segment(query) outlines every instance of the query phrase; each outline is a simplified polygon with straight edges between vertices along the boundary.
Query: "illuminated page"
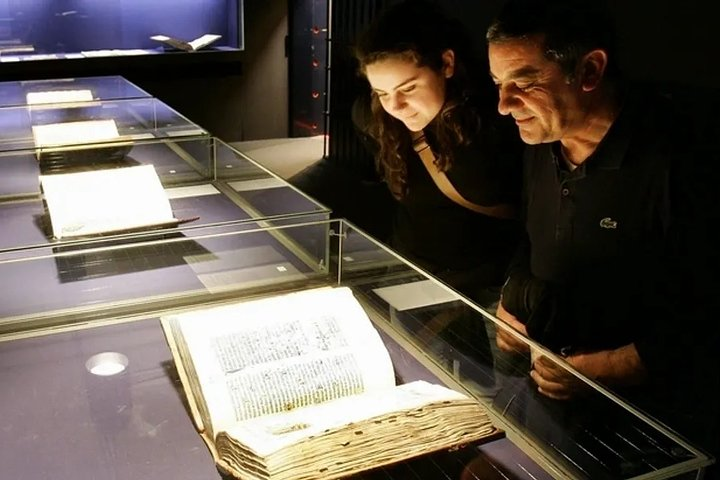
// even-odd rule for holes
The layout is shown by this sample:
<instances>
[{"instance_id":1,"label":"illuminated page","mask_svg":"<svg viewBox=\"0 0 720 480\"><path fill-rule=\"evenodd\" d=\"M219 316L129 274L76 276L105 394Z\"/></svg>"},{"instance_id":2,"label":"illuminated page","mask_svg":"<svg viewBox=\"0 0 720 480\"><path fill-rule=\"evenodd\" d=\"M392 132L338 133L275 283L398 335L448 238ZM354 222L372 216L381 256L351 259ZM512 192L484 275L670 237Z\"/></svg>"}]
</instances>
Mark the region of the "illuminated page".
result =
<instances>
[{"instance_id":1,"label":"illuminated page","mask_svg":"<svg viewBox=\"0 0 720 480\"><path fill-rule=\"evenodd\" d=\"M42 148L84 144L114 140L120 138L115 121L111 119L109 120L98 120L71 122L32 126L33 137L36 147Z\"/></svg>"},{"instance_id":2,"label":"illuminated page","mask_svg":"<svg viewBox=\"0 0 720 480\"><path fill-rule=\"evenodd\" d=\"M389 355L380 337L361 306L348 288L324 288L289 294L170 317L179 324L211 419L213 433L239 421L387 387L394 385L394 374Z\"/></svg>"},{"instance_id":3,"label":"illuminated page","mask_svg":"<svg viewBox=\"0 0 720 480\"><path fill-rule=\"evenodd\" d=\"M169 201L153 165L144 165L82 172L45 175L39 177L49 213L54 236L60 238L89 235L163 224L175 221Z\"/></svg>"},{"instance_id":4,"label":"illuminated page","mask_svg":"<svg viewBox=\"0 0 720 480\"><path fill-rule=\"evenodd\" d=\"M42 105L62 103L90 102L94 100L92 91L87 89L79 89L77 90L63 90L51 91L29 92L26 96L27 105Z\"/></svg>"}]
</instances>

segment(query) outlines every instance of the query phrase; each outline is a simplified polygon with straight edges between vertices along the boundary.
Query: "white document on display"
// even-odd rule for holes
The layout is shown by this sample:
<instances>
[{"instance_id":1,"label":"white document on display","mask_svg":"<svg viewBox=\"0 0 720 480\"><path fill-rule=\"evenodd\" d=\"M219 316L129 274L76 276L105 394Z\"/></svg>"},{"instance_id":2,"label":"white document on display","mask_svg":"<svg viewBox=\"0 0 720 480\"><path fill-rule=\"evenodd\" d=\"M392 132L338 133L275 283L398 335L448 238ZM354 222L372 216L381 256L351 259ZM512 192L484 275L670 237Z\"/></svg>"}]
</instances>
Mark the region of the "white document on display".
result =
<instances>
[{"instance_id":1,"label":"white document on display","mask_svg":"<svg viewBox=\"0 0 720 480\"><path fill-rule=\"evenodd\" d=\"M373 291L395 309L401 311L433 305L454 301L460 299L459 295L444 287L430 280L421 281L373 289Z\"/></svg>"},{"instance_id":2,"label":"white document on display","mask_svg":"<svg viewBox=\"0 0 720 480\"><path fill-rule=\"evenodd\" d=\"M108 120L95 120L37 125L32 126L34 142L37 148L45 148L87 144L98 142L105 142L119 139L120 137L115 120L110 119Z\"/></svg>"},{"instance_id":3,"label":"white document on display","mask_svg":"<svg viewBox=\"0 0 720 480\"><path fill-rule=\"evenodd\" d=\"M155 226L176 225L179 221L174 218L170 203L153 165L143 165L81 172L41 175L40 182L47 206L54 236L59 239L138 229Z\"/></svg>"},{"instance_id":4,"label":"white document on display","mask_svg":"<svg viewBox=\"0 0 720 480\"><path fill-rule=\"evenodd\" d=\"M92 91L87 89L78 89L76 90L64 90L48 91L28 92L26 95L26 100L27 104L33 106L63 103L90 102L94 100Z\"/></svg>"}]
</instances>

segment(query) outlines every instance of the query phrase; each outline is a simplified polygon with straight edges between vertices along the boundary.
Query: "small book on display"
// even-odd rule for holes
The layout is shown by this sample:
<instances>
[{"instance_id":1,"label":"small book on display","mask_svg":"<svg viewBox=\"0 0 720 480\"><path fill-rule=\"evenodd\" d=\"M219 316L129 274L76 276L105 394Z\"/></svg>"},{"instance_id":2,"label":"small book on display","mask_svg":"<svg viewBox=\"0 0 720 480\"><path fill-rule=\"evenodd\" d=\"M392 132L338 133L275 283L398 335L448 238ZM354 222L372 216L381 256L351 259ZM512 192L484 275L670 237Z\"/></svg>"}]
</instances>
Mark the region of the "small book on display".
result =
<instances>
[{"instance_id":1,"label":"small book on display","mask_svg":"<svg viewBox=\"0 0 720 480\"><path fill-rule=\"evenodd\" d=\"M115 121L111 119L103 120L87 120L37 125L32 126L33 141L37 150L41 151L45 149L58 149L62 147L74 147L85 145L91 145L100 142L106 143L113 142L118 143L124 141L120 135ZM128 143L125 139L124 143Z\"/></svg>"},{"instance_id":2,"label":"small book on display","mask_svg":"<svg viewBox=\"0 0 720 480\"><path fill-rule=\"evenodd\" d=\"M154 228L171 227L194 219L181 220L175 218L167 195L153 166L148 164L128 167L111 168L70 173L59 173L40 176L40 184L49 215L53 236L58 239L134 231Z\"/></svg>"},{"instance_id":3,"label":"small book on display","mask_svg":"<svg viewBox=\"0 0 720 480\"><path fill-rule=\"evenodd\" d=\"M240 479L306 480L338 478L437 451L458 448L503 436L503 432L492 425L484 407L473 398L443 386L420 381L397 385L389 353L362 306L347 287L325 287L166 316L161 321L196 427L207 444L220 470Z\"/></svg>"},{"instance_id":4,"label":"small book on display","mask_svg":"<svg viewBox=\"0 0 720 480\"><path fill-rule=\"evenodd\" d=\"M102 120L88 120L32 125L32 131L36 155L43 173L53 173L85 167L95 164L121 162L132 148L132 143L128 137L122 137L119 133L115 120L111 119ZM34 98L36 108L44 106L41 102L61 98L57 96L40 96ZM78 98L85 98L80 94L62 95L63 99ZM84 103L80 101L80 105L89 106L89 102Z\"/></svg>"},{"instance_id":5,"label":"small book on display","mask_svg":"<svg viewBox=\"0 0 720 480\"><path fill-rule=\"evenodd\" d=\"M60 105L64 107L79 106L84 106L96 102L92 91L88 89L67 89L65 90L53 90L28 92L26 95L26 103L32 108L52 107L54 108Z\"/></svg>"},{"instance_id":6,"label":"small book on display","mask_svg":"<svg viewBox=\"0 0 720 480\"><path fill-rule=\"evenodd\" d=\"M197 51L213 43L222 37L221 35L213 34L205 34L191 41L187 41L164 35L152 35L150 38L174 49L188 52Z\"/></svg>"}]
</instances>

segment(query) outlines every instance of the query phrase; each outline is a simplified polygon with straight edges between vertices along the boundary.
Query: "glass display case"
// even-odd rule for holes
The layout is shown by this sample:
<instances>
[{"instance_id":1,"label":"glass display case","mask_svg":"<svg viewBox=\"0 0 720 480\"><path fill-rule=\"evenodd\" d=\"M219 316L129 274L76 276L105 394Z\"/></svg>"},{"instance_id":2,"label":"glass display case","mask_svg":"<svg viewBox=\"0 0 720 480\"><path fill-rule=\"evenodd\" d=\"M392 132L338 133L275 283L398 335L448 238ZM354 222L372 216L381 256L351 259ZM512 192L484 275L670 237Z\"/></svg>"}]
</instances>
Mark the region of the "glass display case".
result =
<instances>
[{"instance_id":1,"label":"glass display case","mask_svg":"<svg viewBox=\"0 0 720 480\"><path fill-rule=\"evenodd\" d=\"M243 0L158 0L151 2L143 0L120 0L109 2L100 2L89 0L13 0L0 3L0 63L11 63L55 59L76 59L96 57L155 55L177 50L167 48L150 37L164 35L188 42L207 34L218 35L217 40L203 49L204 52L221 51L238 51L243 49Z\"/></svg>"},{"instance_id":2,"label":"glass display case","mask_svg":"<svg viewBox=\"0 0 720 480\"><path fill-rule=\"evenodd\" d=\"M0 214L5 226L0 232L0 251L17 257L42 254L42 247L50 246L56 251L72 248L74 243L92 239L97 245L118 244L147 235L151 237L179 235L189 230L211 226L233 226L260 221L281 224L287 219L323 220L329 218L329 211L270 172L122 77L104 76L0 83ZM161 219L148 220L147 212L161 211Z\"/></svg>"},{"instance_id":3,"label":"glass display case","mask_svg":"<svg viewBox=\"0 0 720 480\"><path fill-rule=\"evenodd\" d=\"M0 108L27 106L31 104L55 104L99 101L128 99L151 98L151 95L123 77L113 75L111 76L100 76L36 80L23 80L0 82Z\"/></svg>"},{"instance_id":4,"label":"glass display case","mask_svg":"<svg viewBox=\"0 0 720 480\"><path fill-rule=\"evenodd\" d=\"M328 219L329 210L219 139L207 136L156 139L109 144L95 144L49 151L33 149L0 152L0 213L4 226L0 231L0 252L11 252L15 255L30 255L32 249L39 247L68 247L87 238L58 238L50 228L51 219L40 179L57 172L84 170L115 172L121 167L152 166L168 198L173 213L178 219L192 219L178 227L148 230L146 235L174 234L211 226L232 226L264 220L269 223L287 221ZM100 236L96 242L136 238L139 234L135 232ZM130 184L126 195L121 192L121 202L127 196L140 197L141 193Z\"/></svg>"},{"instance_id":5,"label":"glass display case","mask_svg":"<svg viewBox=\"0 0 720 480\"><path fill-rule=\"evenodd\" d=\"M0 152L36 149L40 151L69 147L91 143L111 143L159 138L200 135L209 135L206 131L186 118L164 103L153 97L147 97L109 100L71 99L78 91L64 91L72 93L66 96L57 90L55 98L66 99L55 102L43 101L52 97L30 97L43 99L33 104L21 106L0 108Z\"/></svg>"},{"instance_id":6,"label":"glass display case","mask_svg":"<svg viewBox=\"0 0 720 480\"><path fill-rule=\"evenodd\" d=\"M693 479L710 461L703 453L579 374L587 393L575 401L556 401L539 397L528 378L529 353L503 354L494 347L495 331L508 327L347 223L325 220L268 225L264 220L238 228L208 226L169 236L141 236L120 245L79 242L71 249L59 251L52 246L38 247L39 255L18 257L7 251L0 254L0 410L2 417L0 460L5 475L14 478L78 478L173 479L222 478L191 419L159 320L160 316L322 286L348 286L368 314L389 349L397 378L402 382L423 379L464 391L485 405L495 424L506 432L504 437L481 445L428 455L356 476L363 479L513 478L518 479L581 478L585 479L668 478L680 475ZM96 376L94 366L108 359L121 366L113 375ZM567 363L527 339L528 350L556 361L562 369Z\"/></svg>"}]
</instances>

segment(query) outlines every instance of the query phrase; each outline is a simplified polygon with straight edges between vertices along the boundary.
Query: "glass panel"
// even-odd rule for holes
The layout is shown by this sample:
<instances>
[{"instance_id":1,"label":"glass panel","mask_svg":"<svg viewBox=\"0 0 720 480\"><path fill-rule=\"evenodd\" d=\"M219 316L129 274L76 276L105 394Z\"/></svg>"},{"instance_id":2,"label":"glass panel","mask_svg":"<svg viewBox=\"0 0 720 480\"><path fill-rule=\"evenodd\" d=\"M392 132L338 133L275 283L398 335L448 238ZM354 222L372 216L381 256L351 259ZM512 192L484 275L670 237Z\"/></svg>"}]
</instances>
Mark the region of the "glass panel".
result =
<instances>
[{"instance_id":1,"label":"glass panel","mask_svg":"<svg viewBox=\"0 0 720 480\"><path fill-rule=\"evenodd\" d=\"M48 247L35 249L31 258L26 252L8 252L0 257L0 332L85 321L90 318L107 316L107 312L142 312L171 305L198 303L241 293L291 287L300 283L304 285L321 279L326 282L329 274L327 267L327 224L315 222L275 228L262 228L257 224L248 223L230 228L200 229L153 235L147 233L132 239L99 240L56 247Z\"/></svg>"},{"instance_id":2,"label":"glass panel","mask_svg":"<svg viewBox=\"0 0 720 480\"><path fill-rule=\"evenodd\" d=\"M16 106L26 106L32 102L39 103L43 101L49 103L76 103L80 101L107 100L113 100L137 98L150 98L150 94L120 76L97 76L59 79L0 82L0 108Z\"/></svg>"},{"instance_id":3,"label":"glass panel","mask_svg":"<svg viewBox=\"0 0 720 480\"><path fill-rule=\"evenodd\" d=\"M454 451L430 455L358 476L364 479L510 478L523 479L578 478L588 479L663 478L701 470L708 458L591 382L578 376L587 391L578 403L553 402L537 397L528 378L529 354L505 357L494 348L494 334L502 325L486 310L473 305L351 226L337 220L280 226L244 225L245 230L215 227L159 238L137 237L133 243L89 242L69 248L46 248L42 256L15 259L7 252L0 256L0 375L6 388L0 389L0 413L6 421L0 432L0 462L11 477L41 478L48 470L61 477L82 478L99 475L109 478L218 478L210 455L197 433L178 389L179 380L157 319L164 314L315 287L341 285L350 287L375 324L388 349L399 381L422 379L443 383L476 396L489 410L495 424L506 431L506 438ZM531 349L564 365L563 361L530 341ZM114 367L114 375L94 375L98 366Z\"/></svg>"},{"instance_id":4,"label":"glass panel","mask_svg":"<svg viewBox=\"0 0 720 480\"><path fill-rule=\"evenodd\" d=\"M601 387L573 371L563 360L539 345L513 332L530 349L509 354L499 350L494 342L497 329L512 330L493 316L497 299L489 295L484 308L471 304L449 288L434 281L407 264L403 267L389 260L389 252L351 227L344 232L342 254L338 259L342 282L350 285L380 317L387 331L422 351L430 367L439 377L452 379L488 405L510 438L537 454L534 458L548 468L570 478L604 479L669 477L684 472L694 471L708 463L706 456ZM538 393L529 373L532 359L541 355L551 359L558 367L576 376L583 393L576 401L553 400Z\"/></svg>"},{"instance_id":5,"label":"glass panel","mask_svg":"<svg viewBox=\"0 0 720 480\"><path fill-rule=\"evenodd\" d=\"M36 149L42 151L89 144L114 143L156 138L198 135L207 135L207 132L162 102L153 97L103 101L85 101L73 103L43 104L4 108L0 109L0 151L10 151Z\"/></svg>"}]
</instances>

